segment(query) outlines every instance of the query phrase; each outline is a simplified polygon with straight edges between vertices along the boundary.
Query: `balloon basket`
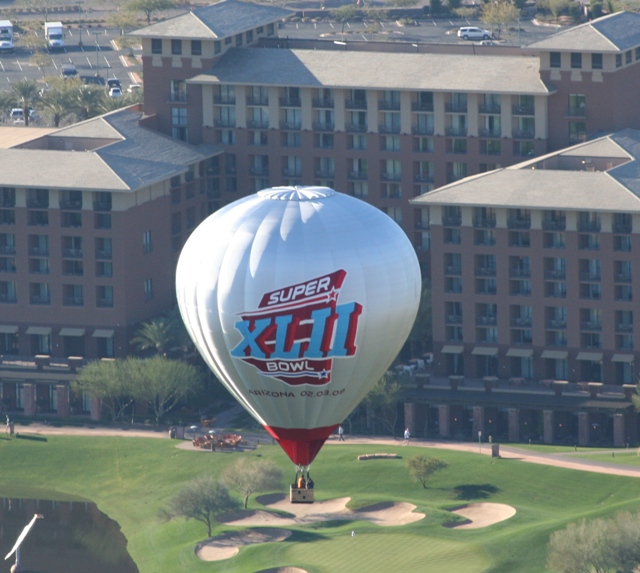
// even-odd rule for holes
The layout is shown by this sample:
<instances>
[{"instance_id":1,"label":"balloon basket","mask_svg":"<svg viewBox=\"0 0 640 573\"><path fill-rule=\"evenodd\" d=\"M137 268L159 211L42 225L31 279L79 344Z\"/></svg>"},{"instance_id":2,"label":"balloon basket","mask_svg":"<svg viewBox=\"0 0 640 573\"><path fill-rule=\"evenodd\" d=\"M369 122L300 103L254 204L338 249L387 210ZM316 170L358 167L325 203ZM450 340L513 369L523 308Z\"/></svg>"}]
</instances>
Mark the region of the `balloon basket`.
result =
<instances>
[{"instance_id":1,"label":"balloon basket","mask_svg":"<svg viewBox=\"0 0 640 573\"><path fill-rule=\"evenodd\" d=\"M291 484L290 489L290 503L314 503L314 489L303 488L299 488Z\"/></svg>"}]
</instances>

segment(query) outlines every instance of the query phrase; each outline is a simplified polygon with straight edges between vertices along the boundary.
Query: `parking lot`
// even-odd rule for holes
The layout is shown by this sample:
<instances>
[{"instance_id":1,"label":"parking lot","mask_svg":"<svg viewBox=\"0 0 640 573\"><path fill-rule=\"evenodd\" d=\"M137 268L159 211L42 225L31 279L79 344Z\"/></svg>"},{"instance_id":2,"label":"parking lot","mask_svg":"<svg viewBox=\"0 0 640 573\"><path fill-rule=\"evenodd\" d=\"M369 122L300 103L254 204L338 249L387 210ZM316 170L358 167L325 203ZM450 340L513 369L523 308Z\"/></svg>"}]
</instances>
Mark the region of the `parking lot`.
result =
<instances>
[{"instance_id":1,"label":"parking lot","mask_svg":"<svg viewBox=\"0 0 640 573\"><path fill-rule=\"evenodd\" d=\"M40 71L31 61L31 52L18 46L13 54L0 54L0 90L5 89L13 82L23 79L35 80L44 84L46 77L60 75L63 64L72 64L76 67L79 76L93 76L98 74L106 78L113 77L119 78L125 91L130 84L140 83L139 73L142 67L140 61L130 57L131 49L120 49L114 41L119 37L116 30L92 28L88 29L68 28L65 33L65 51L49 53L52 63ZM132 51L139 56L141 51L137 49Z\"/></svg>"}]
</instances>

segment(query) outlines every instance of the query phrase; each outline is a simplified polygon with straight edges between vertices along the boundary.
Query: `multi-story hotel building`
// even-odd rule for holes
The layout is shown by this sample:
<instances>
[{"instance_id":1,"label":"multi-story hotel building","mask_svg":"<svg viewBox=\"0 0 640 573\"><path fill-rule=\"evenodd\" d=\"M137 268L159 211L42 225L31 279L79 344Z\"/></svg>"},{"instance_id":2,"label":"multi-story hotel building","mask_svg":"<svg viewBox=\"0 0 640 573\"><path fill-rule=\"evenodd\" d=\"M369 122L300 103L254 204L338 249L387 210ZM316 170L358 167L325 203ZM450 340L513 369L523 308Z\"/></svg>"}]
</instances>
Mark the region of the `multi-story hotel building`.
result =
<instances>
[{"instance_id":1,"label":"multi-story hotel building","mask_svg":"<svg viewBox=\"0 0 640 573\"><path fill-rule=\"evenodd\" d=\"M408 200L438 187L478 173L513 164L583 140L600 132L640 126L640 115L634 102L640 87L640 13L617 13L554 35L522 50L479 46L473 53L459 54L460 46L420 46L420 54L410 44L404 53L378 43L377 48L350 42L346 51L332 42L314 43L314 49L295 49L295 40L277 40L277 22L288 15L287 11L231 0L226 0L134 32L142 38L145 87L145 112L162 132L195 144L205 142L222 146L224 153L219 201L223 204L237 197L269 186L308 184L326 185L361 198L381 208L403 227L422 256L429 249L429 231Z\"/></svg>"},{"instance_id":2,"label":"multi-story hotel building","mask_svg":"<svg viewBox=\"0 0 640 573\"><path fill-rule=\"evenodd\" d=\"M130 353L129 341L140 323L174 306L174 268L185 237L214 208L207 191L216 185L219 150L208 146L195 147L140 126L141 112L130 108L58 130L31 131L9 127L7 140L18 129L24 137L12 147L0 150L0 387L4 409L34 413L36 404L45 412L61 410L68 413L68 382L85 359L126 356ZM24 367L36 358L38 370Z\"/></svg>"},{"instance_id":3,"label":"multi-story hotel building","mask_svg":"<svg viewBox=\"0 0 640 573\"><path fill-rule=\"evenodd\" d=\"M553 441L554 431L566 436L575 421L580 443L586 444L597 435L615 439L619 445L637 438L637 420L630 402L622 400L623 391L635 388L640 347L636 323L640 294L640 131L624 130L554 153L448 185L411 201L423 209L422 218L429 221L432 235L432 294L433 298L434 376L448 376L455 383L465 378L482 379L511 393L484 393L474 402L471 394L438 403L494 407L493 415L472 412L474 425L492 418L497 425L510 409L509 432L518 436L520 410L528 412L530 425L537 416L547 441ZM574 411L578 416L542 421L543 410L550 416ZM541 390L549 388L547 399L540 402ZM450 428L448 412L440 422ZM432 393L426 401L443 400Z\"/></svg>"}]
</instances>

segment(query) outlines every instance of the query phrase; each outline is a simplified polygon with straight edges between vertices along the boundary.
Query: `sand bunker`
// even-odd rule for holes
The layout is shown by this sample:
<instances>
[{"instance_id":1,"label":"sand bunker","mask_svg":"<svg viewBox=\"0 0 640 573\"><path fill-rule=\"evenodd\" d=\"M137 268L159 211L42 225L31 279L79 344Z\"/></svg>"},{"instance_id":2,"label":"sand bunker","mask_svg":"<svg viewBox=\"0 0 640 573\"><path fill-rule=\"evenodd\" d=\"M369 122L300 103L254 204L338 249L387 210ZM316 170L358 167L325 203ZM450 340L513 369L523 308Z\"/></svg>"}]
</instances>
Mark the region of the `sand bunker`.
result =
<instances>
[{"instance_id":1,"label":"sand bunker","mask_svg":"<svg viewBox=\"0 0 640 573\"><path fill-rule=\"evenodd\" d=\"M317 501L312 504L291 504L286 495L276 494L257 498L258 501L270 510L275 510L281 513L263 510L242 511L230 513L220 518L222 522L236 526L254 526L259 525L281 526L304 525L321 521L340 520L366 520L381 526L399 526L425 518L425 514L414 512L417 506L407 503L380 503L353 511L346 508L349 497L323 501Z\"/></svg>"},{"instance_id":2,"label":"sand bunker","mask_svg":"<svg viewBox=\"0 0 640 573\"><path fill-rule=\"evenodd\" d=\"M296 567L282 567L278 568L273 568L262 570L256 573L307 573L307 571L303 569Z\"/></svg>"},{"instance_id":3,"label":"sand bunker","mask_svg":"<svg viewBox=\"0 0 640 573\"><path fill-rule=\"evenodd\" d=\"M451 522L444 525L450 527L458 529L470 529L486 527L510 518L517 513L514 507L505 504L489 503L475 503L459 507L459 508L450 511L467 519L462 522Z\"/></svg>"},{"instance_id":4,"label":"sand bunker","mask_svg":"<svg viewBox=\"0 0 640 573\"><path fill-rule=\"evenodd\" d=\"M291 535L291 531L281 529L267 528L261 528L259 529L249 529L242 531L232 532L217 536L202 542L196 546L196 553L202 560L209 561L215 561L227 559L234 556L238 553L241 546L252 544L283 541Z\"/></svg>"}]
</instances>

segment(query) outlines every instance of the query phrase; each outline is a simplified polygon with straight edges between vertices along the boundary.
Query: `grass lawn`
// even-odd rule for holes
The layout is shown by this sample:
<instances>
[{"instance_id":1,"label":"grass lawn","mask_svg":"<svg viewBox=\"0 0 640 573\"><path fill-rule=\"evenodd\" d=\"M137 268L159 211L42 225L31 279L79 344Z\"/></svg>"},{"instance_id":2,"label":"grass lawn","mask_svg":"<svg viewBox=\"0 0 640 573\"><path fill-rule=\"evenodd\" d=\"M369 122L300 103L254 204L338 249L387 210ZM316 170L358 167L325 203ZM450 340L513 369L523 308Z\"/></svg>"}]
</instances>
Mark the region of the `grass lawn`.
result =
<instances>
[{"instance_id":1,"label":"grass lawn","mask_svg":"<svg viewBox=\"0 0 640 573\"><path fill-rule=\"evenodd\" d=\"M427 518L404 526L386 528L360 521L334 521L295 528L292 536L283 542L243 548L238 556L224 561L204 563L194 555L194 546L207 535L201 523L180 521L160 523L155 516L184 482L205 474L217 475L241 456L273 459L285 472L286 478L293 477L293 466L277 446L265 445L250 453L193 452L176 449L176 441L155 439L51 436L45 441L0 438L0 492L7 497L39 497L45 488L56 490L58 499L86 499L96 502L101 510L119 523L129 542L129 552L142 573L208 572L251 573L270 567L296 564L312 573L381 572L423 573L427 563L429 571L465 573L534 573L543 571L549 533L575 519L612 514L619 509L635 509L640 503L639 483L636 479L573 471L510 460L496 460L475 454L413 447L385 447L385 451L398 452L404 459L356 461L357 454L380 452L380 446L339 445L324 448L312 466L317 500L352 496L350 507L355 508L383 501L406 501L417 505ZM484 529L457 530L441 527L452 518L447 510L465 503L488 501L516 506L517 514L511 519ZM447 462L448 468L434 476L427 489L411 481L404 466L406 458L418 454L435 456ZM236 528L219 525L213 535ZM251 498L250 507L261 507Z\"/></svg>"}]
</instances>

